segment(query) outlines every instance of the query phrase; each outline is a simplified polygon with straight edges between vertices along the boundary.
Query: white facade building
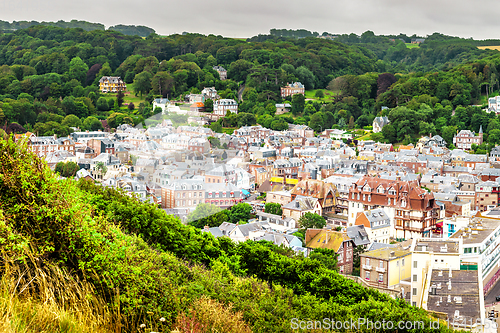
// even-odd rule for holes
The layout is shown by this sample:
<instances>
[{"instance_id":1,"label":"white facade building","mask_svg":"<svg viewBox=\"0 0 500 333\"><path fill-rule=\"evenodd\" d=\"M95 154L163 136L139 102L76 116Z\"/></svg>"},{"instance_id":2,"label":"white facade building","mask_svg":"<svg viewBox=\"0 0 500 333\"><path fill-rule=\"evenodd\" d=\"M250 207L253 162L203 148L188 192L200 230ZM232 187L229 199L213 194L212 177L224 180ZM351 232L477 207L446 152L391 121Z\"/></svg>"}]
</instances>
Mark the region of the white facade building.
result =
<instances>
[{"instance_id":1,"label":"white facade building","mask_svg":"<svg viewBox=\"0 0 500 333\"><path fill-rule=\"evenodd\" d=\"M232 113L237 114L238 112L238 106L237 102L233 99L220 99L215 101L214 100L213 109L213 113L218 115L225 116L228 111Z\"/></svg>"}]
</instances>

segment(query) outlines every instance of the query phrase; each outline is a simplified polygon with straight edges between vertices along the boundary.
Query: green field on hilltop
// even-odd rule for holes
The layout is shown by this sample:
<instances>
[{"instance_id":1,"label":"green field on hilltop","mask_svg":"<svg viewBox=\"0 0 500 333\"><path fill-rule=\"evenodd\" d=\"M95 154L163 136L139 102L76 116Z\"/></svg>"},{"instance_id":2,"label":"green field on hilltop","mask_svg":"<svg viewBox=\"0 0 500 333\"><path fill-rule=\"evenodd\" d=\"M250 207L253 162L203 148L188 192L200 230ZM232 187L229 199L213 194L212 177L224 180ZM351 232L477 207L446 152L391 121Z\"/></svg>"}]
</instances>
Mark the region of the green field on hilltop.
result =
<instances>
[{"instance_id":1,"label":"green field on hilltop","mask_svg":"<svg viewBox=\"0 0 500 333\"><path fill-rule=\"evenodd\" d=\"M406 43L405 42L406 47L410 49L413 48L419 48L419 45L418 44Z\"/></svg>"}]
</instances>

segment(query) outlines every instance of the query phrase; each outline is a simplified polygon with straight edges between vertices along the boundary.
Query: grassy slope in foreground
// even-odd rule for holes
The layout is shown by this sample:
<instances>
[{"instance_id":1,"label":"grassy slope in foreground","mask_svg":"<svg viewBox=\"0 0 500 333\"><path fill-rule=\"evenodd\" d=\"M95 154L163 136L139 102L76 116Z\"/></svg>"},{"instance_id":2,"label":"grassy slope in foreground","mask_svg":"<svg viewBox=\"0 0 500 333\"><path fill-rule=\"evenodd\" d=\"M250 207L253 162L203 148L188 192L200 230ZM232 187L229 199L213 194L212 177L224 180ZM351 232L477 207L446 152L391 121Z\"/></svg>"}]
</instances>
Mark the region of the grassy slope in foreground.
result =
<instances>
[{"instance_id":1,"label":"grassy slope in foreground","mask_svg":"<svg viewBox=\"0 0 500 333\"><path fill-rule=\"evenodd\" d=\"M291 332L290 319L301 318L347 320L365 317L371 320L422 320L429 324L430 319L424 311L382 296L379 300L369 299L349 306L341 304L331 298L327 300L308 293L297 295L291 289L277 285L271 286L255 278L236 277L222 257L211 262L211 270L199 265L189 265L171 254L152 247L139 236L126 234L106 216L89 204L92 195L78 188L73 180L59 180L42 161L24 148L20 148L11 141L0 140L0 207L3 217L0 224L0 249L4 258L10 258L28 270L50 266L69 272L74 278L90 284L97 293L97 298L106 301L111 324L103 323L102 331L136 331L141 323L153 330L164 332L177 328L184 331L193 326L204 326L206 331L217 329L221 332L247 331L260 332ZM38 279L25 284L34 292L24 296L27 301L43 301ZM62 285L55 290L54 298L61 309L71 310L70 304L78 303L78 299L69 299L57 291ZM216 309L215 313L201 315L206 307ZM0 268L3 277L10 273L3 264ZM29 253L34 258L35 266L26 260ZM165 215L173 224L181 222ZM44 275L50 279L57 279L57 275ZM318 279L318 288L323 284L321 275ZM23 294L15 289L21 300ZM166 320L159 322L160 316Z\"/></svg>"}]
</instances>

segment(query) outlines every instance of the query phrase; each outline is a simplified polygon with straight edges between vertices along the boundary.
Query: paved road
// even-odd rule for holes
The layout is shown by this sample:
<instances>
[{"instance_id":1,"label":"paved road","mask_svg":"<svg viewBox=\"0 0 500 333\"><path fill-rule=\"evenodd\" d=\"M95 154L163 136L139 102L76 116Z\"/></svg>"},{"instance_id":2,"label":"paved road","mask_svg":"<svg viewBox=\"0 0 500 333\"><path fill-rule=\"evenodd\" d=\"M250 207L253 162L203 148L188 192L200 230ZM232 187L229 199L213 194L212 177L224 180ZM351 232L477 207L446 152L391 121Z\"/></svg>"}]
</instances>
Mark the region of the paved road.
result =
<instances>
[{"instance_id":1,"label":"paved road","mask_svg":"<svg viewBox=\"0 0 500 333\"><path fill-rule=\"evenodd\" d=\"M500 281L494 285L494 286L488 293L485 298L485 304L490 304L497 303L495 299L496 296L500 296Z\"/></svg>"},{"instance_id":2,"label":"paved road","mask_svg":"<svg viewBox=\"0 0 500 333\"><path fill-rule=\"evenodd\" d=\"M258 194L254 194L250 195L246 200L245 198L244 202L250 202L256 200L256 199L258 196Z\"/></svg>"},{"instance_id":3,"label":"paved road","mask_svg":"<svg viewBox=\"0 0 500 333\"><path fill-rule=\"evenodd\" d=\"M243 84L238 91L238 101L242 101L242 95L245 88L245 85Z\"/></svg>"}]
</instances>

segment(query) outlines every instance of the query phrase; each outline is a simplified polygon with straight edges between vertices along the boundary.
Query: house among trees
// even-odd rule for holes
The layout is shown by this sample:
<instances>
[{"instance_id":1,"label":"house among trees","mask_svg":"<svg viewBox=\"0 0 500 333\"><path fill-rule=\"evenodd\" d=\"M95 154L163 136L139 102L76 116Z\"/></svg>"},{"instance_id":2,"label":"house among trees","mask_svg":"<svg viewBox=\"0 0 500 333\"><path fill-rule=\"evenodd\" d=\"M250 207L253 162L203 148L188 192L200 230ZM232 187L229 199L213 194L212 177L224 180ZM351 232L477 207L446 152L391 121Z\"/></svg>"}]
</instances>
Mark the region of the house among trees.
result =
<instances>
[{"instance_id":1,"label":"house among trees","mask_svg":"<svg viewBox=\"0 0 500 333\"><path fill-rule=\"evenodd\" d=\"M387 116L383 116L385 117L376 117L373 122L373 132L376 133L381 132L383 127L388 124L390 123L390 122Z\"/></svg>"},{"instance_id":2,"label":"house among trees","mask_svg":"<svg viewBox=\"0 0 500 333\"><path fill-rule=\"evenodd\" d=\"M411 44L420 44L426 41L425 40L424 38L412 38L411 40Z\"/></svg>"},{"instance_id":3,"label":"house among trees","mask_svg":"<svg viewBox=\"0 0 500 333\"><path fill-rule=\"evenodd\" d=\"M296 83L287 84L287 86L283 87L281 87L281 97L283 98L288 96L292 96L296 94L300 94L305 95L305 88L303 84L299 82L294 82Z\"/></svg>"},{"instance_id":4,"label":"house among trees","mask_svg":"<svg viewBox=\"0 0 500 333\"><path fill-rule=\"evenodd\" d=\"M201 92L205 99L212 99L212 100L220 98L216 89L214 88L216 87L205 87Z\"/></svg>"},{"instance_id":5,"label":"house among trees","mask_svg":"<svg viewBox=\"0 0 500 333\"><path fill-rule=\"evenodd\" d=\"M287 103L283 103L285 104L276 104L276 115L278 115L286 113L290 111L291 109L291 105Z\"/></svg>"},{"instance_id":6,"label":"house among trees","mask_svg":"<svg viewBox=\"0 0 500 333\"><path fill-rule=\"evenodd\" d=\"M221 66L214 66L213 69L214 70L218 72L220 80L226 80L227 78L227 70L225 69Z\"/></svg>"},{"instance_id":7,"label":"house among trees","mask_svg":"<svg viewBox=\"0 0 500 333\"><path fill-rule=\"evenodd\" d=\"M488 108L487 112L491 113L492 112L496 113L496 114L500 113L500 96L494 96L496 97L489 98L488 101Z\"/></svg>"},{"instance_id":8,"label":"house among trees","mask_svg":"<svg viewBox=\"0 0 500 333\"><path fill-rule=\"evenodd\" d=\"M111 92L125 91L126 90L126 86L122 79L120 77L116 77L104 76L99 80L99 85L100 91L104 93Z\"/></svg>"},{"instance_id":9,"label":"house among trees","mask_svg":"<svg viewBox=\"0 0 500 333\"><path fill-rule=\"evenodd\" d=\"M205 106L203 102L194 102L190 107L190 111L197 112L204 112L205 110Z\"/></svg>"},{"instance_id":10,"label":"house among trees","mask_svg":"<svg viewBox=\"0 0 500 333\"><path fill-rule=\"evenodd\" d=\"M225 116L228 111L231 111L232 113L237 114L238 112L238 106L237 102L233 99L221 99L214 101L213 108L213 113L218 115Z\"/></svg>"},{"instance_id":11,"label":"house among trees","mask_svg":"<svg viewBox=\"0 0 500 333\"><path fill-rule=\"evenodd\" d=\"M454 136L453 140L453 144L459 149L466 150L470 150L472 145L472 144L481 145L483 142L483 133L482 126L481 124L479 132L477 137L475 133L469 130L461 130L458 134Z\"/></svg>"},{"instance_id":12,"label":"house among trees","mask_svg":"<svg viewBox=\"0 0 500 333\"><path fill-rule=\"evenodd\" d=\"M153 104L153 109L154 111L157 107L161 108L163 113L165 112L167 107L169 103L169 100L166 98L156 98L158 99L154 99Z\"/></svg>"},{"instance_id":13,"label":"house among trees","mask_svg":"<svg viewBox=\"0 0 500 333\"><path fill-rule=\"evenodd\" d=\"M430 135L429 137L427 136L420 138L416 146L416 147L420 152L424 148L436 147L445 148L447 144L447 143L441 136L437 135L434 136Z\"/></svg>"}]
</instances>

